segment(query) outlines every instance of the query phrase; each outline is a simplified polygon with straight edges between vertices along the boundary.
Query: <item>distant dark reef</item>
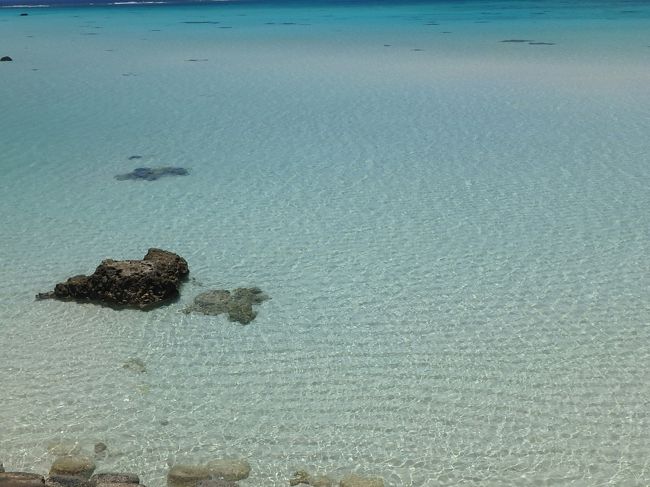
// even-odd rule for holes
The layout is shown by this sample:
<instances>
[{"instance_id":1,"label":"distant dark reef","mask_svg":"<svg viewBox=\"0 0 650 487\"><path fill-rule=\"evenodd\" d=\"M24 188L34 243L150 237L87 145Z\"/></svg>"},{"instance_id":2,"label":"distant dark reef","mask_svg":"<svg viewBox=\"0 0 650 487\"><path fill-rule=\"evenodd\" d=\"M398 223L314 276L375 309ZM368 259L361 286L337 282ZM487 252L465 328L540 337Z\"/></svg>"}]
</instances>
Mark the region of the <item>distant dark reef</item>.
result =
<instances>
[{"instance_id":1,"label":"distant dark reef","mask_svg":"<svg viewBox=\"0 0 650 487\"><path fill-rule=\"evenodd\" d=\"M185 176L189 174L188 170L182 167L164 166L162 167L143 167L137 168L128 173L116 175L115 179L122 181L123 180L137 180L154 181L166 176ZM141 156L132 156L128 159L136 159Z\"/></svg>"}]
</instances>

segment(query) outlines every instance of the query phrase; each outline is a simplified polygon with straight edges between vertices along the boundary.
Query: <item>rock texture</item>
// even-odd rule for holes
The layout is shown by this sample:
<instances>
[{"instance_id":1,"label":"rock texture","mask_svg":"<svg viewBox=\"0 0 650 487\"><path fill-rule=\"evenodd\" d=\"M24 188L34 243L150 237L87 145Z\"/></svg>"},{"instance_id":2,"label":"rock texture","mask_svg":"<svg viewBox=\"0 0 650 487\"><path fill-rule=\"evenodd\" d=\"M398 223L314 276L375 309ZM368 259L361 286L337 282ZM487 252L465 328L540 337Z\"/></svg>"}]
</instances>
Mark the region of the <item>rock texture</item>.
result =
<instances>
[{"instance_id":1,"label":"rock texture","mask_svg":"<svg viewBox=\"0 0 650 487\"><path fill-rule=\"evenodd\" d=\"M229 320L238 322L242 324L248 324L256 317L257 313L253 310L253 306L261 303L270 298L257 287L251 288L238 288L232 291L224 290L212 290L198 295L194 300L194 304L183 310L187 313L192 312L197 312L210 315L228 314Z\"/></svg>"},{"instance_id":2,"label":"rock texture","mask_svg":"<svg viewBox=\"0 0 650 487\"><path fill-rule=\"evenodd\" d=\"M0 62L6 62L13 61L13 59L9 56L4 56L0 58Z\"/></svg>"},{"instance_id":3,"label":"rock texture","mask_svg":"<svg viewBox=\"0 0 650 487\"><path fill-rule=\"evenodd\" d=\"M187 262L181 257L171 252L151 248L142 260L130 260L118 261L110 259L102 261L93 274L89 276L81 275L75 276L62 283L57 284L53 292L38 294L37 299L54 298L64 300L95 302L109 305L133 307L144 309L148 309L172 300L178 296L181 282L189 273Z\"/></svg>"}]
</instances>

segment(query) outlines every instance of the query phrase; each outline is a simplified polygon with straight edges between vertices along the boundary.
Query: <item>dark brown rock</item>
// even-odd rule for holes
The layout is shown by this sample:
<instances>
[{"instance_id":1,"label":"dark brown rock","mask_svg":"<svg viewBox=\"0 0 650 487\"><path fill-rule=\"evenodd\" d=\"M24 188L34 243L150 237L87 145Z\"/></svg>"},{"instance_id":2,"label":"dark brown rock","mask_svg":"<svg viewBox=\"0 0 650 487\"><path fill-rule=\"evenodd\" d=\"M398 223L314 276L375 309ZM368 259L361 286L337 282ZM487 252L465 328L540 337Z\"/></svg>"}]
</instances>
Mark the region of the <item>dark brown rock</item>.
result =
<instances>
[{"instance_id":1,"label":"dark brown rock","mask_svg":"<svg viewBox=\"0 0 650 487\"><path fill-rule=\"evenodd\" d=\"M150 249L142 260L130 260L118 261L110 259L104 260L90 276L80 275L72 277L62 283L57 284L53 292L37 294L37 299L55 298L62 300L88 301L111 305L147 309L172 300L178 296L181 281L186 278L189 273L187 262L181 257L174 253L158 249Z\"/></svg>"},{"instance_id":2,"label":"dark brown rock","mask_svg":"<svg viewBox=\"0 0 650 487\"><path fill-rule=\"evenodd\" d=\"M232 291L224 290L214 290L199 294L194 300L194 304L184 310L186 313L193 312L197 312L209 315L215 315L227 313L230 321L236 321L243 324L248 324L256 317L257 313L253 310L253 306L261 303L270 298L257 287L251 288L238 288Z\"/></svg>"},{"instance_id":3,"label":"dark brown rock","mask_svg":"<svg viewBox=\"0 0 650 487\"><path fill-rule=\"evenodd\" d=\"M90 480L96 484L139 484L140 480L138 475L129 473L100 473L92 476Z\"/></svg>"},{"instance_id":4,"label":"dark brown rock","mask_svg":"<svg viewBox=\"0 0 650 487\"><path fill-rule=\"evenodd\" d=\"M74 475L50 475L45 482L45 487L93 487L93 484L86 478L80 476Z\"/></svg>"},{"instance_id":5,"label":"dark brown rock","mask_svg":"<svg viewBox=\"0 0 650 487\"><path fill-rule=\"evenodd\" d=\"M44 487L44 480L43 476L36 474L21 472L2 472L0 475L0 487Z\"/></svg>"}]
</instances>

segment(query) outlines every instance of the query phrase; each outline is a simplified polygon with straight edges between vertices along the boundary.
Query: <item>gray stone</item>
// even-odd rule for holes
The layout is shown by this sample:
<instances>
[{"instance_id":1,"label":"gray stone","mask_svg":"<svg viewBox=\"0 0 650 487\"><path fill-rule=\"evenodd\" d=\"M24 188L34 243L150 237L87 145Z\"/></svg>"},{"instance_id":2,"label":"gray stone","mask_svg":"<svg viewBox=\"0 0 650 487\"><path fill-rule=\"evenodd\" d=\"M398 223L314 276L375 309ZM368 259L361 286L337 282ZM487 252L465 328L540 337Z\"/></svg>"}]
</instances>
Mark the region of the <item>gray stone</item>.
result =
<instances>
[{"instance_id":1,"label":"gray stone","mask_svg":"<svg viewBox=\"0 0 650 487\"><path fill-rule=\"evenodd\" d=\"M0 487L43 487L45 482L43 476L37 474L21 472L2 472L0 475Z\"/></svg>"},{"instance_id":2,"label":"gray stone","mask_svg":"<svg viewBox=\"0 0 650 487\"><path fill-rule=\"evenodd\" d=\"M140 480L138 475L130 473L99 473L92 476L90 480L96 484L139 484Z\"/></svg>"},{"instance_id":3,"label":"gray stone","mask_svg":"<svg viewBox=\"0 0 650 487\"><path fill-rule=\"evenodd\" d=\"M244 459L220 459L209 462L207 465L210 474L213 479L221 479L231 481L235 481L245 479L250 475L251 467L249 463Z\"/></svg>"},{"instance_id":4,"label":"gray stone","mask_svg":"<svg viewBox=\"0 0 650 487\"><path fill-rule=\"evenodd\" d=\"M52 465L49 473L50 477L55 475L76 476L89 479L96 467L94 462L91 458L83 456L68 455L57 458Z\"/></svg>"},{"instance_id":5,"label":"gray stone","mask_svg":"<svg viewBox=\"0 0 650 487\"><path fill-rule=\"evenodd\" d=\"M209 479L211 475L209 470L206 466L196 465L185 465L179 464L171 467L167 476L167 483L168 487L195 487L199 481Z\"/></svg>"},{"instance_id":6,"label":"gray stone","mask_svg":"<svg viewBox=\"0 0 650 487\"><path fill-rule=\"evenodd\" d=\"M4 473L5 471L4 467L2 463L0 463L0 473Z\"/></svg>"},{"instance_id":7,"label":"gray stone","mask_svg":"<svg viewBox=\"0 0 650 487\"><path fill-rule=\"evenodd\" d=\"M200 294L194 299L194 303L183 311L187 313L196 312L208 315L217 315L227 313L230 321L236 321L242 324L248 324L255 318L257 314L253 309L253 305L257 305L270 298L257 287L251 288L238 288L232 291L224 290L213 290Z\"/></svg>"},{"instance_id":8,"label":"gray stone","mask_svg":"<svg viewBox=\"0 0 650 487\"><path fill-rule=\"evenodd\" d=\"M382 478L376 477L363 477L356 474L347 474L340 482L339 487L384 487L384 482Z\"/></svg>"}]
</instances>

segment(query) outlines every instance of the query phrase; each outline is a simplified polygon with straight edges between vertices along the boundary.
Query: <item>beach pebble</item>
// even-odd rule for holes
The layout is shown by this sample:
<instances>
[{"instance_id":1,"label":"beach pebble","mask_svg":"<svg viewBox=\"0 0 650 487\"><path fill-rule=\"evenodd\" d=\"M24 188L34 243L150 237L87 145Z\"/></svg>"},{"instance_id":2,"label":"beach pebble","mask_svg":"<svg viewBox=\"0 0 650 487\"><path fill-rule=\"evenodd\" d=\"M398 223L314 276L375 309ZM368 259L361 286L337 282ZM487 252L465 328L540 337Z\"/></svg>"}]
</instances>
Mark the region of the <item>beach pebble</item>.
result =
<instances>
[{"instance_id":1,"label":"beach pebble","mask_svg":"<svg viewBox=\"0 0 650 487\"><path fill-rule=\"evenodd\" d=\"M57 475L66 475L83 477L84 478L89 479L96 467L94 461L90 458L84 456L70 455L58 457L51 466L49 474L50 476Z\"/></svg>"},{"instance_id":2,"label":"beach pebble","mask_svg":"<svg viewBox=\"0 0 650 487\"><path fill-rule=\"evenodd\" d=\"M251 467L249 463L244 459L220 459L209 462L207 465L210 475L214 478L232 481L245 479L250 475Z\"/></svg>"},{"instance_id":3,"label":"beach pebble","mask_svg":"<svg viewBox=\"0 0 650 487\"><path fill-rule=\"evenodd\" d=\"M98 454L105 452L107 450L107 446L106 444L102 442L99 442L94 445L94 451L97 455Z\"/></svg>"},{"instance_id":4,"label":"beach pebble","mask_svg":"<svg viewBox=\"0 0 650 487\"><path fill-rule=\"evenodd\" d=\"M0 62L4 62L13 61L13 59L9 56L4 56L0 58Z\"/></svg>"},{"instance_id":5,"label":"beach pebble","mask_svg":"<svg viewBox=\"0 0 650 487\"><path fill-rule=\"evenodd\" d=\"M140 482L139 476L137 474L125 473L100 473L92 476L90 480L96 484L139 484Z\"/></svg>"},{"instance_id":6,"label":"beach pebble","mask_svg":"<svg viewBox=\"0 0 650 487\"><path fill-rule=\"evenodd\" d=\"M384 482L382 478L376 477L363 477L356 474L347 474L340 482L339 487L384 487Z\"/></svg>"},{"instance_id":7,"label":"beach pebble","mask_svg":"<svg viewBox=\"0 0 650 487\"><path fill-rule=\"evenodd\" d=\"M202 480L206 480L210 478L210 471L206 466L196 465L187 465L179 464L171 467L167 476L167 483L168 487L195 487L198 482Z\"/></svg>"},{"instance_id":8,"label":"beach pebble","mask_svg":"<svg viewBox=\"0 0 650 487\"><path fill-rule=\"evenodd\" d=\"M21 472L4 472L0 474L0 486L5 487L43 487L45 481L43 476L37 474Z\"/></svg>"}]
</instances>

